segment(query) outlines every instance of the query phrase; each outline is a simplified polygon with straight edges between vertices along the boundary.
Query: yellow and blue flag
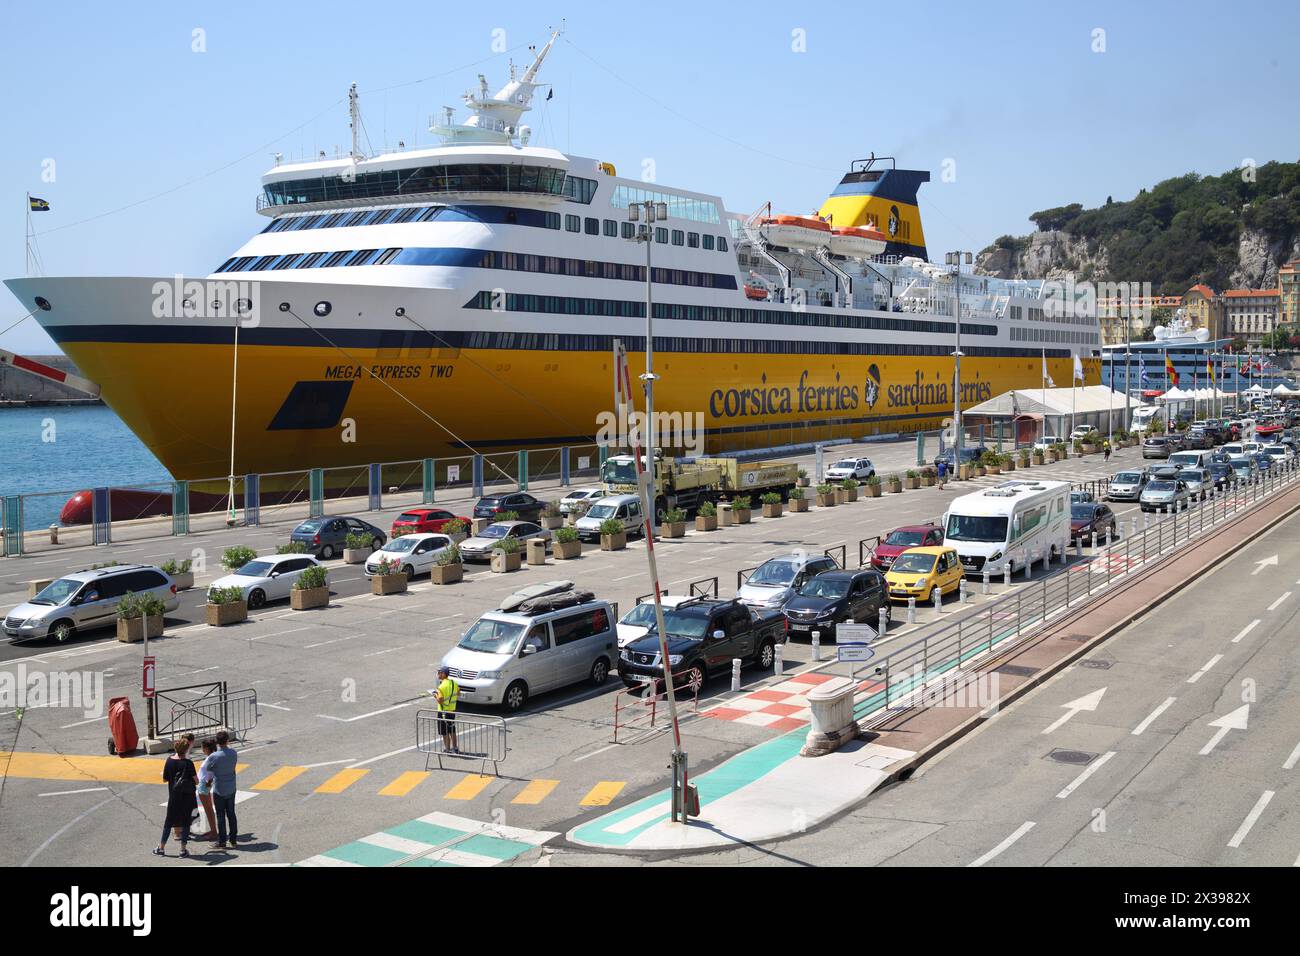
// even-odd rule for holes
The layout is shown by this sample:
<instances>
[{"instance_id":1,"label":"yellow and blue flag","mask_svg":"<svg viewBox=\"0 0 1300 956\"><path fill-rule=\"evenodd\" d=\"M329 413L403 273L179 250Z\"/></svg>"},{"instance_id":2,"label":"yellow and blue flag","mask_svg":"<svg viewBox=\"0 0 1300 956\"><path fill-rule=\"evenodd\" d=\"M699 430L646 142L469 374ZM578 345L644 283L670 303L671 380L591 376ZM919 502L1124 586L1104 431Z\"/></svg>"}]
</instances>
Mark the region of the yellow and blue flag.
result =
<instances>
[{"instance_id":1,"label":"yellow and blue flag","mask_svg":"<svg viewBox=\"0 0 1300 956\"><path fill-rule=\"evenodd\" d=\"M50 205L47 200L35 197L29 196L29 207L30 211L50 211Z\"/></svg>"}]
</instances>

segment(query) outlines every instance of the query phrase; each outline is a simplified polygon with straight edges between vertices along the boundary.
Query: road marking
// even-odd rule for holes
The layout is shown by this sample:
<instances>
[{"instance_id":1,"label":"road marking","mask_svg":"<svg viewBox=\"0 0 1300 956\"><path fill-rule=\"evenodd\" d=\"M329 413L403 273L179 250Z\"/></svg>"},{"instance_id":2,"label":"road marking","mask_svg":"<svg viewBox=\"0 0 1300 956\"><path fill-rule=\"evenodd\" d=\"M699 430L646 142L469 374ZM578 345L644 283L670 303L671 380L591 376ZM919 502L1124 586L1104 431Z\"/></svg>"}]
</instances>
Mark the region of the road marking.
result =
<instances>
[{"instance_id":1,"label":"road marking","mask_svg":"<svg viewBox=\"0 0 1300 956\"><path fill-rule=\"evenodd\" d=\"M378 792L382 796L405 796L428 777L430 776L430 772L424 771L406 771L400 775Z\"/></svg>"},{"instance_id":2,"label":"road marking","mask_svg":"<svg viewBox=\"0 0 1300 956\"><path fill-rule=\"evenodd\" d=\"M1257 626L1261 623L1261 619L1255 619L1245 627L1232 639L1232 643L1238 643Z\"/></svg>"},{"instance_id":3,"label":"road marking","mask_svg":"<svg viewBox=\"0 0 1300 956\"><path fill-rule=\"evenodd\" d=\"M1290 770L1294 768L1300 760L1300 743L1298 743L1283 765L1283 769Z\"/></svg>"},{"instance_id":4,"label":"road marking","mask_svg":"<svg viewBox=\"0 0 1300 956\"><path fill-rule=\"evenodd\" d=\"M162 759L144 759L128 760L115 756L98 756L29 752L0 752L0 776L19 778L104 783L111 782L165 784L161 774L163 763ZM246 769L247 764L238 764L236 770L241 771Z\"/></svg>"},{"instance_id":5,"label":"road marking","mask_svg":"<svg viewBox=\"0 0 1300 956\"><path fill-rule=\"evenodd\" d=\"M1068 785L1058 793L1057 797L1063 799L1067 797L1086 781L1090 776L1113 757L1117 753L1112 751L1104 754L1089 766Z\"/></svg>"},{"instance_id":6,"label":"road marking","mask_svg":"<svg viewBox=\"0 0 1300 956\"><path fill-rule=\"evenodd\" d=\"M89 719L61 726L59 729L67 729L103 720L107 720L107 715L102 716Z\"/></svg>"},{"instance_id":7,"label":"road marking","mask_svg":"<svg viewBox=\"0 0 1300 956\"><path fill-rule=\"evenodd\" d=\"M1245 704L1229 714L1210 722L1209 726L1217 728L1217 732L1199 752L1199 755L1208 755L1227 734L1232 729L1246 730L1248 725L1249 704Z\"/></svg>"},{"instance_id":8,"label":"road marking","mask_svg":"<svg viewBox=\"0 0 1300 956\"><path fill-rule=\"evenodd\" d=\"M63 791L49 792L38 794L41 797L49 797L65 795L71 795L94 792L106 791L110 788L104 787L92 787L83 789Z\"/></svg>"},{"instance_id":9,"label":"road marking","mask_svg":"<svg viewBox=\"0 0 1300 956\"><path fill-rule=\"evenodd\" d=\"M1006 850L1034 827L1035 823L1031 821L1023 824L1012 834L991 850L970 863L967 867L980 867Z\"/></svg>"},{"instance_id":10,"label":"road marking","mask_svg":"<svg viewBox=\"0 0 1300 956\"><path fill-rule=\"evenodd\" d=\"M276 791L305 772L309 768L301 766L283 766L254 784L251 789L261 791Z\"/></svg>"},{"instance_id":11,"label":"road marking","mask_svg":"<svg viewBox=\"0 0 1300 956\"><path fill-rule=\"evenodd\" d=\"M263 702L259 706L285 711L292 711L289 707L280 705L267 703Z\"/></svg>"},{"instance_id":12,"label":"road marking","mask_svg":"<svg viewBox=\"0 0 1300 956\"><path fill-rule=\"evenodd\" d=\"M347 768L339 771L318 787L314 792L334 794L341 793L370 772L366 770Z\"/></svg>"},{"instance_id":13,"label":"road marking","mask_svg":"<svg viewBox=\"0 0 1300 956\"><path fill-rule=\"evenodd\" d=\"M496 778L481 774L466 774L462 780L444 794L444 799L469 801L473 799Z\"/></svg>"},{"instance_id":14,"label":"road marking","mask_svg":"<svg viewBox=\"0 0 1300 956\"><path fill-rule=\"evenodd\" d=\"M1214 656L1204 665L1202 669L1187 679L1186 683L1190 684L1195 683L1216 664L1222 659L1223 655L1219 654Z\"/></svg>"},{"instance_id":15,"label":"road marking","mask_svg":"<svg viewBox=\"0 0 1300 956\"><path fill-rule=\"evenodd\" d=\"M614 582L618 582L645 575L644 571L631 574L610 579Z\"/></svg>"},{"instance_id":16,"label":"road marking","mask_svg":"<svg viewBox=\"0 0 1300 956\"><path fill-rule=\"evenodd\" d=\"M302 649L310 649L335 643L337 643L353 639L354 635L349 635L344 637L339 638L328 641L315 643L303 646Z\"/></svg>"},{"instance_id":17,"label":"road marking","mask_svg":"<svg viewBox=\"0 0 1300 956\"><path fill-rule=\"evenodd\" d=\"M310 629L310 626L299 627L265 634L249 638L249 640L260 640L292 633L304 630Z\"/></svg>"},{"instance_id":18,"label":"road marking","mask_svg":"<svg viewBox=\"0 0 1300 956\"><path fill-rule=\"evenodd\" d=\"M417 745L412 745L351 764L352 767L360 767L400 754L408 752L415 749Z\"/></svg>"},{"instance_id":19,"label":"road marking","mask_svg":"<svg viewBox=\"0 0 1300 956\"><path fill-rule=\"evenodd\" d=\"M1227 845L1231 848L1238 848L1244 840L1273 797L1275 791L1265 790Z\"/></svg>"},{"instance_id":20,"label":"road marking","mask_svg":"<svg viewBox=\"0 0 1300 956\"><path fill-rule=\"evenodd\" d=\"M348 764L354 766L353 762L353 758L346 758L321 762L312 764L304 765L305 769L313 769L327 766L331 766L341 764Z\"/></svg>"},{"instance_id":21,"label":"road marking","mask_svg":"<svg viewBox=\"0 0 1300 956\"><path fill-rule=\"evenodd\" d=\"M1272 566L1277 566L1279 563L1279 558L1276 554L1264 559L1255 562L1257 566L1251 576L1259 574L1265 567Z\"/></svg>"},{"instance_id":22,"label":"road marking","mask_svg":"<svg viewBox=\"0 0 1300 956\"><path fill-rule=\"evenodd\" d=\"M1063 705L1067 712L1055 721L1040 733L1049 734L1064 724L1077 713L1081 711L1096 711L1107 688L1103 687L1091 693Z\"/></svg>"},{"instance_id":23,"label":"road marking","mask_svg":"<svg viewBox=\"0 0 1300 956\"><path fill-rule=\"evenodd\" d=\"M616 743L601 748L583 755L574 758L574 762L579 762L622 745Z\"/></svg>"},{"instance_id":24,"label":"road marking","mask_svg":"<svg viewBox=\"0 0 1300 956\"><path fill-rule=\"evenodd\" d=\"M1279 606L1291 596L1293 592L1287 591L1276 600L1272 604L1268 606L1267 610L1271 612Z\"/></svg>"},{"instance_id":25,"label":"road marking","mask_svg":"<svg viewBox=\"0 0 1300 956\"><path fill-rule=\"evenodd\" d=\"M1174 697L1169 697L1150 714L1135 728L1131 731L1131 735L1140 735L1170 706L1178 699Z\"/></svg>"},{"instance_id":26,"label":"road marking","mask_svg":"<svg viewBox=\"0 0 1300 956\"><path fill-rule=\"evenodd\" d=\"M375 656L379 656L399 650L411 647L416 645L401 645L398 646L364 654L363 657L367 658Z\"/></svg>"},{"instance_id":27,"label":"road marking","mask_svg":"<svg viewBox=\"0 0 1300 956\"><path fill-rule=\"evenodd\" d=\"M422 698L415 700L348 718L320 714L316 715L321 718L341 722L352 722L397 710L416 704L424 702Z\"/></svg>"},{"instance_id":28,"label":"road marking","mask_svg":"<svg viewBox=\"0 0 1300 956\"><path fill-rule=\"evenodd\" d=\"M579 806L608 806L612 801L625 786L625 782L617 781L602 781L593 786L580 802Z\"/></svg>"},{"instance_id":29,"label":"road marking","mask_svg":"<svg viewBox=\"0 0 1300 956\"><path fill-rule=\"evenodd\" d=\"M526 786L510 803L517 804L526 804L533 805L538 804L550 794L559 784L559 780L533 779Z\"/></svg>"}]
</instances>

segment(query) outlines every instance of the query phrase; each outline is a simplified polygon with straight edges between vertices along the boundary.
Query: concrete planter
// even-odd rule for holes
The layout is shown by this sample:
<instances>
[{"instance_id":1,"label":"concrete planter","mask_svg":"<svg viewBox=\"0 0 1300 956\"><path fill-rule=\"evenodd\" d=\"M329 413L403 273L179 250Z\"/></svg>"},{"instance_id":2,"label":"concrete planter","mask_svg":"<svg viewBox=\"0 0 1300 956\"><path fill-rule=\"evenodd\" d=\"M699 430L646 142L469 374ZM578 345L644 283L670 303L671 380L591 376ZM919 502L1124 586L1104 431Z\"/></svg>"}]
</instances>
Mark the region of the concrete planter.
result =
<instances>
[{"instance_id":1,"label":"concrete planter","mask_svg":"<svg viewBox=\"0 0 1300 956\"><path fill-rule=\"evenodd\" d=\"M792 513L806 513L808 508L809 503L806 498L800 498L798 499L790 499L789 504L789 508Z\"/></svg>"},{"instance_id":2,"label":"concrete planter","mask_svg":"<svg viewBox=\"0 0 1300 956\"><path fill-rule=\"evenodd\" d=\"M476 518L471 518L471 533L477 536L493 522L490 518Z\"/></svg>"},{"instance_id":3,"label":"concrete planter","mask_svg":"<svg viewBox=\"0 0 1300 956\"><path fill-rule=\"evenodd\" d=\"M968 465L962 465L959 469L959 480L969 480L973 475L973 469Z\"/></svg>"},{"instance_id":4,"label":"concrete planter","mask_svg":"<svg viewBox=\"0 0 1300 956\"><path fill-rule=\"evenodd\" d=\"M406 592L408 587L408 581L404 571L392 574L382 575L375 575L370 578L371 590L373 595L386 595Z\"/></svg>"},{"instance_id":5,"label":"concrete planter","mask_svg":"<svg viewBox=\"0 0 1300 956\"><path fill-rule=\"evenodd\" d=\"M1031 457L1031 464L1040 466L1045 463L1045 459L1043 453L1039 452L1034 452Z\"/></svg>"},{"instance_id":6,"label":"concrete planter","mask_svg":"<svg viewBox=\"0 0 1300 956\"><path fill-rule=\"evenodd\" d=\"M762 514L764 518L777 518L781 516L783 512L782 505L779 501L775 503L762 503Z\"/></svg>"},{"instance_id":7,"label":"concrete planter","mask_svg":"<svg viewBox=\"0 0 1300 956\"><path fill-rule=\"evenodd\" d=\"M985 471L991 475L999 475L1001 472L1001 465L992 465L986 467Z\"/></svg>"},{"instance_id":8,"label":"concrete planter","mask_svg":"<svg viewBox=\"0 0 1300 956\"><path fill-rule=\"evenodd\" d=\"M810 484L810 479L806 477L799 477L797 481L798 486L802 488L807 488Z\"/></svg>"},{"instance_id":9,"label":"concrete planter","mask_svg":"<svg viewBox=\"0 0 1300 956\"><path fill-rule=\"evenodd\" d=\"M858 498L858 487L848 488L839 487L835 490L837 503L844 504L855 502Z\"/></svg>"},{"instance_id":10,"label":"concrete planter","mask_svg":"<svg viewBox=\"0 0 1300 956\"><path fill-rule=\"evenodd\" d=\"M837 502L837 494L833 491L828 494L817 493L816 498L816 503L818 507L833 507Z\"/></svg>"},{"instance_id":11,"label":"concrete planter","mask_svg":"<svg viewBox=\"0 0 1300 956\"><path fill-rule=\"evenodd\" d=\"M246 620L248 616L248 611L246 602L241 601L228 604L216 604L208 603L205 607L205 620L208 625L218 627L231 625Z\"/></svg>"},{"instance_id":12,"label":"concrete planter","mask_svg":"<svg viewBox=\"0 0 1300 956\"><path fill-rule=\"evenodd\" d=\"M448 536L452 543L457 545L467 539L469 536L468 532L457 532L453 533L449 533Z\"/></svg>"},{"instance_id":13,"label":"concrete planter","mask_svg":"<svg viewBox=\"0 0 1300 956\"><path fill-rule=\"evenodd\" d=\"M124 643L134 643L143 641L146 633L150 639L159 638L163 635L164 627L163 615L159 614L130 619L117 618L117 639Z\"/></svg>"},{"instance_id":14,"label":"concrete planter","mask_svg":"<svg viewBox=\"0 0 1300 956\"><path fill-rule=\"evenodd\" d=\"M54 579L34 579L27 582L28 587L27 596L29 600L35 597L46 587L53 582Z\"/></svg>"},{"instance_id":15,"label":"concrete planter","mask_svg":"<svg viewBox=\"0 0 1300 956\"><path fill-rule=\"evenodd\" d=\"M557 560L567 560L577 558L581 555L582 547L581 541L574 541L565 542L554 542L552 549L552 555Z\"/></svg>"},{"instance_id":16,"label":"concrete planter","mask_svg":"<svg viewBox=\"0 0 1300 956\"><path fill-rule=\"evenodd\" d=\"M871 498L877 498L881 496L882 492L882 485L879 483L870 484L870 483L863 486L865 496Z\"/></svg>"},{"instance_id":17,"label":"concrete planter","mask_svg":"<svg viewBox=\"0 0 1300 956\"><path fill-rule=\"evenodd\" d=\"M684 521L666 522L661 525L661 532L663 537L668 538L680 538L685 536L686 526Z\"/></svg>"},{"instance_id":18,"label":"concrete planter","mask_svg":"<svg viewBox=\"0 0 1300 956\"><path fill-rule=\"evenodd\" d=\"M625 549L627 541L627 534L625 531L614 534L602 534L600 537L600 549L603 551L615 551Z\"/></svg>"},{"instance_id":19,"label":"concrete planter","mask_svg":"<svg viewBox=\"0 0 1300 956\"><path fill-rule=\"evenodd\" d=\"M499 549L493 549L490 559L490 567L492 572L503 573L518 571L521 566L522 560L520 552L507 553Z\"/></svg>"},{"instance_id":20,"label":"concrete planter","mask_svg":"<svg viewBox=\"0 0 1300 956\"><path fill-rule=\"evenodd\" d=\"M936 482L936 477L931 475L923 475L920 480L923 487L933 487Z\"/></svg>"},{"instance_id":21,"label":"concrete planter","mask_svg":"<svg viewBox=\"0 0 1300 956\"><path fill-rule=\"evenodd\" d=\"M459 563L444 565L436 565L431 568L431 580L432 584L445 585L456 583L463 579L463 564Z\"/></svg>"},{"instance_id":22,"label":"concrete planter","mask_svg":"<svg viewBox=\"0 0 1300 956\"><path fill-rule=\"evenodd\" d=\"M733 509L732 510L733 524L746 524L751 522L752 512L750 509Z\"/></svg>"},{"instance_id":23,"label":"concrete planter","mask_svg":"<svg viewBox=\"0 0 1300 956\"><path fill-rule=\"evenodd\" d=\"M718 525L718 519L716 515L708 516L697 515L695 519L695 529L699 532L705 532L717 530Z\"/></svg>"},{"instance_id":24,"label":"concrete planter","mask_svg":"<svg viewBox=\"0 0 1300 956\"><path fill-rule=\"evenodd\" d=\"M901 493L903 490L903 486L900 480L895 479L886 482L886 491L891 494Z\"/></svg>"},{"instance_id":25,"label":"concrete planter","mask_svg":"<svg viewBox=\"0 0 1300 956\"><path fill-rule=\"evenodd\" d=\"M529 539L526 544L526 559L528 564L532 566L543 565L546 563L547 550L546 547L546 540L536 539Z\"/></svg>"},{"instance_id":26,"label":"concrete planter","mask_svg":"<svg viewBox=\"0 0 1300 956\"><path fill-rule=\"evenodd\" d=\"M1046 459L1048 464L1057 462L1059 458L1058 452L1054 450L1050 450L1045 454L1047 455Z\"/></svg>"},{"instance_id":27,"label":"concrete planter","mask_svg":"<svg viewBox=\"0 0 1300 956\"><path fill-rule=\"evenodd\" d=\"M1097 446L1092 444L1085 443L1081 447L1081 451L1083 455L1093 454L1097 452Z\"/></svg>"},{"instance_id":28,"label":"concrete planter","mask_svg":"<svg viewBox=\"0 0 1300 956\"><path fill-rule=\"evenodd\" d=\"M920 477L909 477L904 479L905 487L910 490L915 490L920 488Z\"/></svg>"},{"instance_id":29,"label":"concrete planter","mask_svg":"<svg viewBox=\"0 0 1300 956\"><path fill-rule=\"evenodd\" d=\"M974 469L974 475L977 477L984 477L987 473L987 469L983 466L976 466Z\"/></svg>"},{"instance_id":30,"label":"concrete planter","mask_svg":"<svg viewBox=\"0 0 1300 956\"><path fill-rule=\"evenodd\" d=\"M307 589L293 588L290 592L290 605L292 610L303 610L314 609L327 606L329 601L329 587L324 587Z\"/></svg>"},{"instance_id":31,"label":"concrete planter","mask_svg":"<svg viewBox=\"0 0 1300 956\"><path fill-rule=\"evenodd\" d=\"M363 564L372 552L370 548L355 549L345 548L343 554L345 564L352 565Z\"/></svg>"},{"instance_id":32,"label":"concrete planter","mask_svg":"<svg viewBox=\"0 0 1300 956\"><path fill-rule=\"evenodd\" d=\"M548 530L554 530L559 528L563 525L564 517L557 515L555 516L543 516L541 520L542 527Z\"/></svg>"},{"instance_id":33,"label":"concrete planter","mask_svg":"<svg viewBox=\"0 0 1300 956\"><path fill-rule=\"evenodd\" d=\"M194 587L194 571L187 572L178 572L172 576L173 581L178 591L188 590Z\"/></svg>"},{"instance_id":34,"label":"concrete planter","mask_svg":"<svg viewBox=\"0 0 1300 956\"><path fill-rule=\"evenodd\" d=\"M999 467L1005 472L1012 472L1016 470L1016 465L1014 461L1009 461Z\"/></svg>"}]
</instances>

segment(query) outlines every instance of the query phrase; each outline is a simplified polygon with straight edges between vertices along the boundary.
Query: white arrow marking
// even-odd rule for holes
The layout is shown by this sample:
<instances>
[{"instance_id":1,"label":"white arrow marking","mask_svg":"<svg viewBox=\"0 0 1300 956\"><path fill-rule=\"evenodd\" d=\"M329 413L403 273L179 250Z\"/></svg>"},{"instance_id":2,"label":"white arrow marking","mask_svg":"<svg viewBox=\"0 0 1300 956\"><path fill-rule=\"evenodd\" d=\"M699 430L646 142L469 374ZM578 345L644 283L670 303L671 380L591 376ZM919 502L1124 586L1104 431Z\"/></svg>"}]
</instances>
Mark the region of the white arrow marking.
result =
<instances>
[{"instance_id":1,"label":"white arrow marking","mask_svg":"<svg viewBox=\"0 0 1300 956\"><path fill-rule=\"evenodd\" d=\"M1257 568L1252 572L1252 576L1256 575L1266 567L1279 565L1279 559L1276 554L1268 558L1257 561Z\"/></svg>"},{"instance_id":2,"label":"white arrow marking","mask_svg":"<svg viewBox=\"0 0 1300 956\"><path fill-rule=\"evenodd\" d=\"M1199 753L1201 755L1208 755L1226 735L1231 729L1246 730L1248 721L1249 704L1245 704L1234 711L1209 723L1211 727L1218 728L1216 733Z\"/></svg>"},{"instance_id":3,"label":"white arrow marking","mask_svg":"<svg viewBox=\"0 0 1300 956\"><path fill-rule=\"evenodd\" d=\"M1107 688L1103 687L1093 692L1061 706L1068 711L1041 732L1047 735L1058 728L1080 711L1095 711L1099 704Z\"/></svg>"}]
</instances>

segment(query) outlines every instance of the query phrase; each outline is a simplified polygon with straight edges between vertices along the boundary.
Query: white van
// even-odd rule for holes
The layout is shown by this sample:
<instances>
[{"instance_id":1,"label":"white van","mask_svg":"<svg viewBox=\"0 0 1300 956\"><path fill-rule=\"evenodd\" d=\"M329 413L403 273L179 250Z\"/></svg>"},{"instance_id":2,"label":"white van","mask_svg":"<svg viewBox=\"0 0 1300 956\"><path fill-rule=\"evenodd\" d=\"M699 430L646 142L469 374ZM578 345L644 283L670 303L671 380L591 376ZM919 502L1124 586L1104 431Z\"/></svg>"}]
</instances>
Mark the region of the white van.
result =
<instances>
[{"instance_id":1,"label":"white van","mask_svg":"<svg viewBox=\"0 0 1300 956\"><path fill-rule=\"evenodd\" d=\"M1180 468L1208 468L1211 461L1212 451L1184 451L1171 454L1166 464Z\"/></svg>"},{"instance_id":2,"label":"white van","mask_svg":"<svg viewBox=\"0 0 1300 956\"><path fill-rule=\"evenodd\" d=\"M1009 563L1012 571L1021 570L1027 563L1065 554L1070 538L1069 482L1013 480L983 491L959 497L952 502L944 516L945 544L956 549L967 574L978 574L987 568L991 574L1001 574Z\"/></svg>"},{"instance_id":3,"label":"white van","mask_svg":"<svg viewBox=\"0 0 1300 956\"><path fill-rule=\"evenodd\" d=\"M595 542L601 538L600 526L606 519L615 518L621 521L629 538L644 534L644 517L639 496L630 494L608 496L598 499L589 507L585 515L573 524L581 539Z\"/></svg>"},{"instance_id":4,"label":"white van","mask_svg":"<svg viewBox=\"0 0 1300 956\"><path fill-rule=\"evenodd\" d=\"M604 683L618 656L616 626L610 604L595 600L592 592L569 590L530 598L511 611L498 610L485 613L465 633L458 644L440 661L460 687L460 703L502 705L512 712L521 709L532 695L584 681L598 686Z\"/></svg>"}]
</instances>

